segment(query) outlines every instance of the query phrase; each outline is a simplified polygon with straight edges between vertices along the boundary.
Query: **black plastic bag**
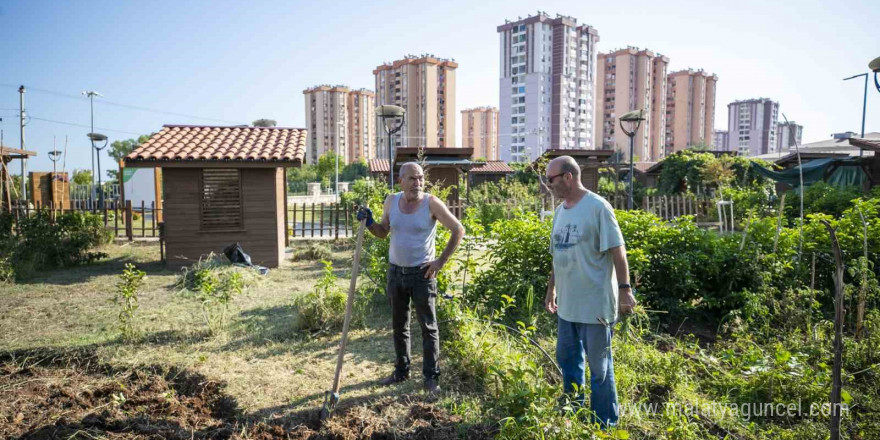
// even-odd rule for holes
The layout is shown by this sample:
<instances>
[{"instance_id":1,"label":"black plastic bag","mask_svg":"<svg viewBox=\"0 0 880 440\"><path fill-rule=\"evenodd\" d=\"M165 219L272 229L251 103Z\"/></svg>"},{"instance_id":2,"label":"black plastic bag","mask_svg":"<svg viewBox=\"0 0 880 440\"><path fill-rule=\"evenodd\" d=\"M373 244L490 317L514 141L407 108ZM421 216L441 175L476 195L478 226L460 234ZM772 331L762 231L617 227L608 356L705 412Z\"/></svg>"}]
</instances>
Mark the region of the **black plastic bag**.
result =
<instances>
[{"instance_id":1,"label":"black plastic bag","mask_svg":"<svg viewBox=\"0 0 880 440\"><path fill-rule=\"evenodd\" d=\"M241 264L247 266L252 266L251 257L246 253L244 251L240 244L237 241L236 243L228 246L223 250L224 255L227 257L232 264Z\"/></svg>"}]
</instances>

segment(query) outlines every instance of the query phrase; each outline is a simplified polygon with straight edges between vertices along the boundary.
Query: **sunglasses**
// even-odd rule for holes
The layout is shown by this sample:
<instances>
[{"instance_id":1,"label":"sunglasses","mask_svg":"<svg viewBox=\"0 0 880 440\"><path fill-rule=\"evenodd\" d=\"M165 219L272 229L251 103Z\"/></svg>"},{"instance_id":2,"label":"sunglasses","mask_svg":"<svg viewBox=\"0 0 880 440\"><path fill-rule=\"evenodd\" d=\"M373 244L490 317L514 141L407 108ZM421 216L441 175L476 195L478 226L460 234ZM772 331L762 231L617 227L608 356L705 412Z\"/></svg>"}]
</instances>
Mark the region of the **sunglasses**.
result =
<instances>
[{"instance_id":1,"label":"sunglasses","mask_svg":"<svg viewBox=\"0 0 880 440\"><path fill-rule=\"evenodd\" d=\"M555 178L565 175L568 172L562 172L552 176L546 177L546 181L550 184L552 184Z\"/></svg>"}]
</instances>

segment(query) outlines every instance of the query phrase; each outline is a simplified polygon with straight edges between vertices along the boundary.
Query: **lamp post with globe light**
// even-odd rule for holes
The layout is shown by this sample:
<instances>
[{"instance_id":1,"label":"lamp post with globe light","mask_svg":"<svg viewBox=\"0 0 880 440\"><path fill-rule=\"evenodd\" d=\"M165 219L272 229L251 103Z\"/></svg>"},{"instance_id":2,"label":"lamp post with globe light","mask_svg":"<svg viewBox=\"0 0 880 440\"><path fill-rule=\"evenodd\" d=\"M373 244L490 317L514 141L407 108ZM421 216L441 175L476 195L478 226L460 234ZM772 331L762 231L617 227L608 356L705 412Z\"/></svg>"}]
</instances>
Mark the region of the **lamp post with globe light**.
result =
<instances>
[{"instance_id":1,"label":"lamp post with globe light","mask_svg":"<svg viewBox=\"0 0 880 440\"><path fill-rule=\"evenodd\" d=\"M389 166L389 187L393 193L394 181L394 160L392 148L392 135L400 131L405 122L405 116L406 110L400 106L390 105L381 105L376 108L376 116L382 119L384 129L388 137L388 143L387 147Z\"/></svg>"}]
</instances>

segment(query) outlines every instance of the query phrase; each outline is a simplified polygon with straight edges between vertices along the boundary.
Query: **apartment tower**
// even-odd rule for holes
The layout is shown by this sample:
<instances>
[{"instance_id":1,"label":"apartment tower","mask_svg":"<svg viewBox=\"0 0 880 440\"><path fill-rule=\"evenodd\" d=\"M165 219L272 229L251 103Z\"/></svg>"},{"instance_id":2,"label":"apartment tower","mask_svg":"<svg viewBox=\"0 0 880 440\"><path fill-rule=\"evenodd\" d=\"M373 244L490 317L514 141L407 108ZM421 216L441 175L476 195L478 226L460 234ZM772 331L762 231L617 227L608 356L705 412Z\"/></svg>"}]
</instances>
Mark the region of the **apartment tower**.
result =
<instances>
[{"instance_id":1,"label":"apartment tower","mask_svg":"<svg viewBox=\"0 0 880 440\"><path fill-rule=\"evenodd\" d=\"M667 155L696 145L707 146L712 145L714 134L715 101L716 85L718 79L717 75L707 73L702 70L687 69L668 74L666 115L667 119L665 144Z\"/></svg>"},{"instance_id":2,"label":"apartment tower","mask_svg":"<svg viewBox=\"0 0 880 440\"><path fill-rule=\"evenodd\" d=\"M595 114L597 123L595 129L597 142L604 149L614 149L622 152L625 158L629 158L629 137L620 129L618 118L628 112L635 110L644 110L644 119L635 135L633 154L641 161L656 161L662 158L666 124L666 74L669 58L646 49L642 50L634 47L629 47L609 53L598 55L598 68L599 76Z\"/></svg>"},{"instance_id":3,"label":"apartment tower","mask_svg":"<svg viewBox=\"0 0 880 440\"><path fill-rule=\"evenodd\" d=\"M497 27L500 41L500 92L499 119L500 159L506 161L531 161L539 156L547 149L594 149L593 103L596 84L596 45L599 40L598 32L591 26L578 24L575 18L558 15L554 18L540 11L537 15L504 24Z\"/></svg>"},{"instance_id":4,"label":"apartment tower","mask_svg":"<svg viewBox=\"0 0 880 440\"><path fill-rule=\"evenodd\" d=\"M767 98L758 98L733 102L728 105L728 119L729 141L728 150L738 151L740 156L754 156L776 152L777 144L776 135L779 103Z\"/></svg>"},{"instance_id":5,"label":"apartment tower","mask_svg":"<svg viewBox=\"0 0 880 440\"><path fill-rule=\"evenodd\" d=\"M348 162L354 162L362 159L366 161L376 158L376 146L375 142L376 136L375 95L372 91L364 89L349 91L347 104L348 110L348 118L346 122L348 139Z\"/></svg>"},{"instance_id":6,"label":"apartment tower","mask_svg":"<svg viewBox=\"0 0 880 440\"><path fill-rule=\"evenodd\" d=\"M803 126L798 124L793 121L787 122L779 122L777 125L777 136L776 134L777 146L776 151L782 151L784 152L795 147L796 142L799 146L802 142L802 136Z\"/></svg>"},{"instance_id":7,"label":"apartment tower","mask_svg":"<svg viewBox=\"0 0 880 440\"><path fill-rule=\"evenodd\" d=\"M498 160L499 156L498 146L499 140L498 134L499 124L499 113L497 108L491 107L479 107L462 110L462 128L463 132L462 141L462 147L474 149L473 158L483 158L487 160Z\"/></svg>"},{"instance_id":8,"label":"apartment tower","mask_svg":"<svg viewBox=\"0 0 880 440\"><path fill-rule=\"evenodd\" d=\"M392 147L425 147L430 148L445 147L455 147L456 136L455 87L455 75L458 64L451 60L439 58L429 55L411 56L378 66L373 72L376 86L376 106L390 104L402 107L406 110L405 122L401 130L392 137ZM378 158L387 158L387 137L383 128L379 127L377 131Z\"/></svg>"},{"instance_id":9,"label":"apartment tower","mask_svg":"<svg viewBox=\"0 0 880 440\"><path fill-rule=\"evenodd\" d=\"M727 130L714 130L713 144L713 149L717 151L728 151L728 144L729 134Z\"/></svg>"}]
</instances>

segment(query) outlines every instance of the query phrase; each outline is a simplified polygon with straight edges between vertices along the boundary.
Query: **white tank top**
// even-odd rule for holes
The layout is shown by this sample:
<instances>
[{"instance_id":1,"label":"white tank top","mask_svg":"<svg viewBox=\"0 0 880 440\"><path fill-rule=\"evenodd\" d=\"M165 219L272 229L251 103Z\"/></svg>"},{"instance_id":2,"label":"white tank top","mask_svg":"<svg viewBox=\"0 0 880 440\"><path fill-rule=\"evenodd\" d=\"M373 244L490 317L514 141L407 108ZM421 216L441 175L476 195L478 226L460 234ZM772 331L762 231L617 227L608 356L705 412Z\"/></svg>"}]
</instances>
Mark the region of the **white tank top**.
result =
<instances>
[{"instance_id":1,"label":"white tank top","mask_svg":"<svg viewBox=\"0 0 880 440\"><path fill-rule=\"evenodd\" d=\"M430 195L426 194L422 202L414 213L408 214L401 212L399 204L403 193L397 193L393 198L389 215L391 234L389 253L389 260L391 264L404 267L410 267L419 266L435 259L435 247L436 221L430 213L429 204Z\"/></svg>"}]
</instances>

